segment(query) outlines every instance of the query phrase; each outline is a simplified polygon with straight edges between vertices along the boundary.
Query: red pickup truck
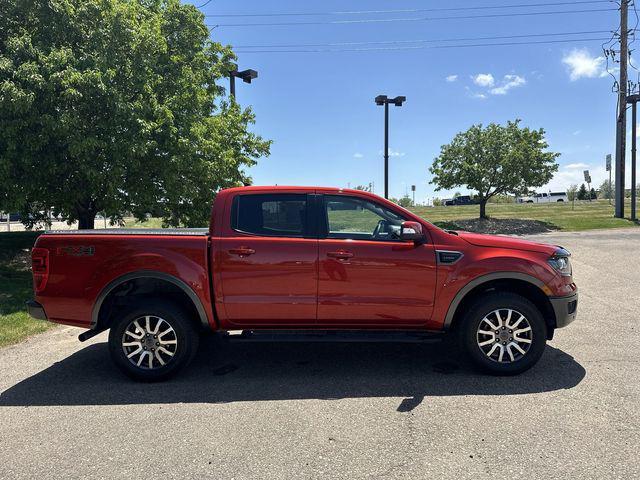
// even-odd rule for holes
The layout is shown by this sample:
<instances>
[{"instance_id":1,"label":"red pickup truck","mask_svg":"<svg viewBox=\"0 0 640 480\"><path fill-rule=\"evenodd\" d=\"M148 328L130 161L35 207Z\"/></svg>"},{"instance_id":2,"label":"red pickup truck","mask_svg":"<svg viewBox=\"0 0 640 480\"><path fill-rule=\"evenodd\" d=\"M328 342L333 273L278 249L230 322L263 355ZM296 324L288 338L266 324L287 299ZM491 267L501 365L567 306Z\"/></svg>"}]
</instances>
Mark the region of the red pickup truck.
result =
<instances>
[{"instance_id":1,"label":"red pickup truck","mask_svg":"<svg viewBox=\"0 0 640 480\"><path fill-rule=\"evenodd\" d=\"M462 349L481 368L493 374L517 374L535 365L556 328L563 327L576 318L577 296L568 253L564 248L512 238L443 230L395 204L367 192L332 188L296 187L244 187L219 191L213 204L209 229L51 231L39 236L32 253L35 298L26 306L33 317L89 329L79 336L82 341L109 328L109 350L116 365L133 378L146 381L165 379L187 365L196 353L200 331L210 330L247 336L279 333L296 334L327 332L336 335L335 329L393 337L402 331L427 335L455 332Z\"/></svg>"}]
</instances>

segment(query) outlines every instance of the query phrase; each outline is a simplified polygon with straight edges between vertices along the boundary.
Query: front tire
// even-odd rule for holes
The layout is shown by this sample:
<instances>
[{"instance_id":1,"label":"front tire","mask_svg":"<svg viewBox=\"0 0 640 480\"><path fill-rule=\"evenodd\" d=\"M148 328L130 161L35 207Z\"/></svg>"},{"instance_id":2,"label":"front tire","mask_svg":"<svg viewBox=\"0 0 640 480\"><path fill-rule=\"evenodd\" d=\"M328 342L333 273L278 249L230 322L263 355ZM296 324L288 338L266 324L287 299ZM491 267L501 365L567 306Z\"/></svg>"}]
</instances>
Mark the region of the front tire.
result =
<instances>
[{"instance_id":1,"label":"front tire","mask_svg":"<svg viewBox=\"0 0 640 480\"><path fill-rule=\"evenodd\" d=\"M109 348L111 357L116 366L129 377L139 381L151 382L164 380L176 374L190 363L197 351L199 337L187 313L175 304L157 299L147 299L128 308L120 314L111 327L109 335Z\"/></svg>"},{"instance_id":2,"label":"front tire","mask_svg":"<svg viewBox=\"0 0 640 480\"><path fill-rule=\"evenodd\" d=\"M536 306L527 299L517 294L504 292L506 293L492 293L481 298L472 304L464 316L460 331L461 346L474 365L488 373L496 375L514 375L524 372L537 363L545 349L547 334L544 318Z\"/></svg>"}]
</instances>

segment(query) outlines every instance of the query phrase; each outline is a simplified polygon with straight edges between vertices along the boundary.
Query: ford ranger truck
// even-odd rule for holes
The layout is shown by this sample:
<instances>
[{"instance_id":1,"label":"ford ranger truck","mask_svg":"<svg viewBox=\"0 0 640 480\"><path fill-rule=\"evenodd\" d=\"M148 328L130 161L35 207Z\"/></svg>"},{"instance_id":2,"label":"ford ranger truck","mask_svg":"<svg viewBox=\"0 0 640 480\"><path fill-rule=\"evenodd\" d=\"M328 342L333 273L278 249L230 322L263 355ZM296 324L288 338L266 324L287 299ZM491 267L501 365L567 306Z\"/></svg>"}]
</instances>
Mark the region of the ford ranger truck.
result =
<instances>
[{"instance_id":1,"label":"ford ranger truck","mask_svg":"<svg viewBox=\"0 0 640 480\"><path fill-rule=\"evenodd\" d=\"M48 231L38 238L31 254L35 299L28 302L28 312L36 318L87 329L79 338L84 340L109 329L108 347L113 361L125 374L142 381L163 380L185 367L195 356L201 331L254 335L281 333L290 336L339 330L392 337L402 332L430 336L452 331L470 360L487 373L508 375L520 373L535 365L555 330L575 320L578 296L568 253L564 248L515 238L443 230L395 204L368 192L334 188L253 186L222 190L215 196L209 229Z\"/></svg>"}]
</instances>

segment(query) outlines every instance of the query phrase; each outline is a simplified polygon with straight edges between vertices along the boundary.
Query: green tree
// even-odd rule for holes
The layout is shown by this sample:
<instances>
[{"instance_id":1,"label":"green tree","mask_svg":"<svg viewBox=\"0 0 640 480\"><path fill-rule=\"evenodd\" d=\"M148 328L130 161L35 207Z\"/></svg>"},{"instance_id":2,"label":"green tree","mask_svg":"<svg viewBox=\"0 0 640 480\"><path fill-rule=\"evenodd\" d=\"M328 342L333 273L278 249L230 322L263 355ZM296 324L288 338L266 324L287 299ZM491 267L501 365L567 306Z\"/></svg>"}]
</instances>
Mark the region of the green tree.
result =
<instances>
[{"instance_id":1,"label":"green tree","mask_svg":"<svg viewBox=\"0 0 640 480\"><path fill-rule=\"evenodd\" d=\"M588 194L587 189L584 183L582 183L578 191L577 195L577 199L580 200L587 200L588 198Z\"/></svg>"},{"instance_id":2,"label":"green tree","mask_svg":"<svg viewBox=\"0 0 640 480\"><path fill-rule=\"evenodd\" d=\"M399 199L398 204L403 207L407 208L413 206L413 203L411 197L407 194L404 195L404 196Z\"/></svg>"},{"instance_id":3,"label":"green tree","mask_svg":"<svg viewBox=\"0 0 640 480\"><path fill-rule=\"evenodd\" d=\"M480 218L486 218L486 204L489 199L500 194L522 195L532 187L538 187L548 183L558 168L556 159L560 154L546 151L548 145L545 140L545 133L543 129L534 130L520 126L520 120L509 121L505 127L491 122L485 129L482 125L475 125L465 132L458 133L450 144L442 146L440 155L435 159L430 169L436 189L450 189L461 186L477 191L480 204Z\"/></svg>"},{"instance_id":4,"label":"green tree","mask_svg":"<svg viewBox=\"0 0 640 480\"><path fill-rule=\"evenodd\" d=\"M268 155L270 143L247 130L254 121L252 112L224 99L224 90L219 84L233 67L234 55L230 49L210 40L203 14L191 5L181 4L179 0L3 0L0 4L0 172L0 210L19 210L31 224L43 219L48 208L72 221L79 220L79 228L93 228L94 217L100 211L119 222L129 212L142 219L147 211L161 212L166 225L206 225L212 196L218 189L250 182L243 168L253 165L258 157Z\"/></svg>"},{"instance_id":5,"label":"green tree","mask_svg":"<svg viewBox=\"0 0 640 480\"><path fill-rule=\"evenodd\" d=\"M607 199L612 199L613 197L614 188L615 188L613 183L608 180L604 180L606 181L603 181L599 188L600 198Z\"/></svg>"}]
</instances>

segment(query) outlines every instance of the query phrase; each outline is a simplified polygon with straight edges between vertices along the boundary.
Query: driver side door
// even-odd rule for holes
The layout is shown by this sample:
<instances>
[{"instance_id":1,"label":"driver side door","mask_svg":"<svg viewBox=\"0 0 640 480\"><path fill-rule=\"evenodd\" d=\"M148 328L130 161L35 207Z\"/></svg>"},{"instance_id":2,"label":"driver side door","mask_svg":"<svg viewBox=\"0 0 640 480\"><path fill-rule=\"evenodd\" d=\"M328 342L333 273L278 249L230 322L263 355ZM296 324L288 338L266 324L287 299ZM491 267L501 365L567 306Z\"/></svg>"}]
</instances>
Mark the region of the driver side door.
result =
<instances>
[{"instance_id":1,"label":"driver side door","mask_svg":"<svg viewBox=\"0 0 640 480\"><path fill-rule=\"evenodd\" d=\"M436 267L435 254L432 244L428 241L422 244L400 241L399 236L400 225L405 219L399 213L366 198L346 194L323 195L320 211L318 310L318 324L323 327L339 326L343 328L381 327L396 328L424 325L430 317L433 309L436 280Z\"/></svg>"}]
</instances>

